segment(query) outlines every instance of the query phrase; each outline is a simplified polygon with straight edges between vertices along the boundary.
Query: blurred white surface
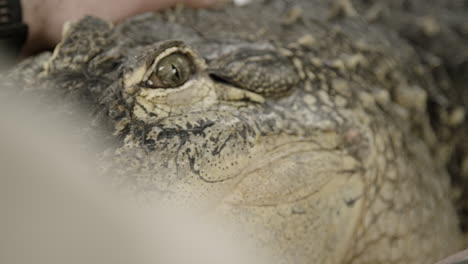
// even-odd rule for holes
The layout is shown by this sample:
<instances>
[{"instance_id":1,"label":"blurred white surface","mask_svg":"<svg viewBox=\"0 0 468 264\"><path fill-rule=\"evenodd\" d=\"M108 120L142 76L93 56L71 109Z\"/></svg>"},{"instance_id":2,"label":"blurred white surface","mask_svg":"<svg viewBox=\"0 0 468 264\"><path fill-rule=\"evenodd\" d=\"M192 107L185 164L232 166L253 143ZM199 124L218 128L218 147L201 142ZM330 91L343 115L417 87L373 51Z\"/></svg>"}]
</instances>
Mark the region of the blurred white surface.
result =
<instances>
[{"instance_id":1,"label":"blurred white surface","mask_svg":"<svg viewBox=\"0 0 468 264\"><path fill-rule=\"evenodd\" d=\"M234 241L224 234L224 228L194 212L171 210L148 204L142 205L113 193L99 177L91 164L96 155L91 148L82 148L83 142L71 137L73 129L37 116L47 114L28 109L26 101L9 101L0 103L0 263L11 264L66 264L171 263L262 263L253 256L258 252L247 245L246 241Z\"/></svg>"}]
</instances>

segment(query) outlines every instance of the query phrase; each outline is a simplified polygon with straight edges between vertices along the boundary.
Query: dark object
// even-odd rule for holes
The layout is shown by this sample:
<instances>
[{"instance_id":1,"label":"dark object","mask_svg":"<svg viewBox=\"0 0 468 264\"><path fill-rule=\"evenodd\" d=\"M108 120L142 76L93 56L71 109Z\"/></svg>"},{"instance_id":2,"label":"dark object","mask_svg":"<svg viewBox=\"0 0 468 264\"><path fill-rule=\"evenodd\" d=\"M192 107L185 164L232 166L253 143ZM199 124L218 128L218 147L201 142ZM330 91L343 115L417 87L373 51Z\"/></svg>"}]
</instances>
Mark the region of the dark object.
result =
<instances>
[{"instance_id":1,"label":"dark object","mask_svg":"<svg viewBox=\"0 0 468 264\"><path fill-rule=\"evenodd\" d=\"M17 56L26 40L28 29L27 25L22 23L22 18L21 5L19 0L0 0L0 62L2 65L11 63Z\"/></svg>"}]
</instances>

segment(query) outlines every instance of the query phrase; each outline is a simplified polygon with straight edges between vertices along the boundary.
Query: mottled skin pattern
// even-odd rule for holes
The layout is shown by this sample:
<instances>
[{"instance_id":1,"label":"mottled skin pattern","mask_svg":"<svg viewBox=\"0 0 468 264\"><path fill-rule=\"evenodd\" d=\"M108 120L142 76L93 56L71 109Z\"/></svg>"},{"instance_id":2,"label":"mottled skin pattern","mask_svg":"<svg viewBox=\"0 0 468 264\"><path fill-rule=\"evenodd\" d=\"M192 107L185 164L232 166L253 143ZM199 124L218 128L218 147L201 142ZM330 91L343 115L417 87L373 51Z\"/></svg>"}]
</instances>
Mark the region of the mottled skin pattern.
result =
<instances>
[{"instance_id":1,"label":"mottled skin pattern","mask_svg":"<svg viewBox=\"0 0 468 264\"><path fill-rule=\"evenodd\" d=\"M451 190L445 159L438 158L434 151L440 144L430 124L427 102L439 88L430 71L412 47L392 30L384 31L377 26L371 27L365 19L346 17L357 15L355 8L367 8L365 4L354 7L344 0L331 7L326 1L296 1L292 4L273 0L257 2L245 8L237 7L215 10L195 10L178 9L162 14L141 15L115 27L97 19L87 18L67 28L64 39L51 55L46 54L17 66L23 71L17 74L32 90L76 94L68 98L75 103L91 105L94 123L107 123L118 140L117 146L102 158L113 163L105 169L119 185L130 188L140 195L146 195L184 206L199 206L211 213L230 219L277 254L279 263L432 263L462 248L463 238L450 194ZM155 61L174 51L185 53L193 61L194 71L190 79L179 87L155 89L144 86L148 70Z\"/></svg>"}]
</instances>

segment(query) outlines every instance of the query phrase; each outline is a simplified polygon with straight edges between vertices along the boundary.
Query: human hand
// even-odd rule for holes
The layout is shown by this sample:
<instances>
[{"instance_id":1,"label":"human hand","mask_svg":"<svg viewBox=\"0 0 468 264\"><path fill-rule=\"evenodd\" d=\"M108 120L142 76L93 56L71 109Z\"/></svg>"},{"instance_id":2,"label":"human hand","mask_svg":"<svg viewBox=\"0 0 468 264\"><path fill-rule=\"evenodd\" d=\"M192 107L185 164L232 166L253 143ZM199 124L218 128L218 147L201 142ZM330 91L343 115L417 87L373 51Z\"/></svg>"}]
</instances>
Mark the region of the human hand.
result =
<instances>
[{"instance_id":1,"label":"human hand","mask_svg":"<svg viewBox=\"0 0 468 264\"><path fill-rule=\"evenodd\" d=\"M51 48L61 40L62 25L67 21L74 21L86 15L93 15L112 22L117 23L130 16L149 11L157 11L181 3L191 7L204 7L211 6L223 0L118 0L26 0L22 0L23 13L24 21L28 24L29 28L28 38L24 49L25 53L31 53L39 50Z\"/></svg>"}]
</instances>

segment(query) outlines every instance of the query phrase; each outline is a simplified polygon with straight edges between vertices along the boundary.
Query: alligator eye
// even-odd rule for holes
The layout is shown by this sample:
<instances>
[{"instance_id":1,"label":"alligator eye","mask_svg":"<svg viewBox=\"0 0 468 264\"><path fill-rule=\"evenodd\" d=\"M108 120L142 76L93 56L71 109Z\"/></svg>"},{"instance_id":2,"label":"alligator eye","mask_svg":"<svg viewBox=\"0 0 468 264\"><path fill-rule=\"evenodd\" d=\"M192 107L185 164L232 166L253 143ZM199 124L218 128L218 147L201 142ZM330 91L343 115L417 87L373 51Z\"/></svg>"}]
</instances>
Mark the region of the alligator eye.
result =
<instances>
[{"instance_id":1,"label":"alligator eye","mask_svg":"<svg viewBox=\"0 0 468 264\"><path fill-rule=\"evenodd\" d=\"M154 71L150 76L146 83L152 87L170 88L174 88L182 85L189 79L193 72L193 63L189 57L181 53L173 53L161 59L158 63Z\"/></svg>"}]
</instances>

